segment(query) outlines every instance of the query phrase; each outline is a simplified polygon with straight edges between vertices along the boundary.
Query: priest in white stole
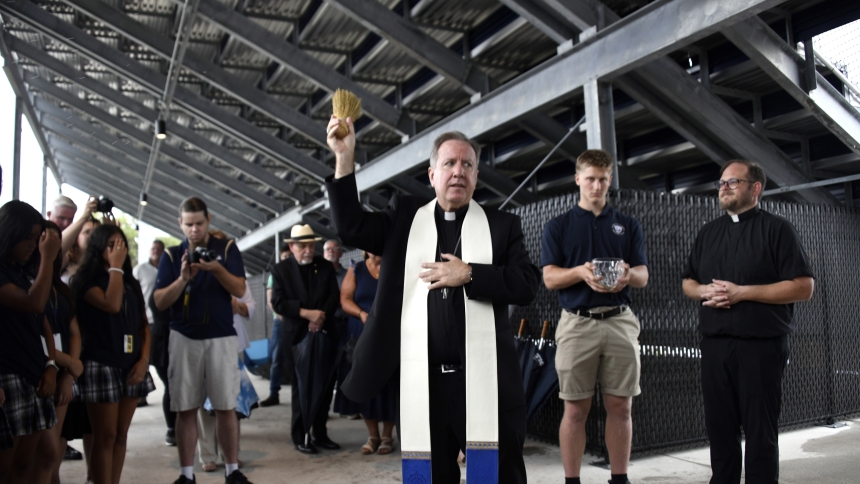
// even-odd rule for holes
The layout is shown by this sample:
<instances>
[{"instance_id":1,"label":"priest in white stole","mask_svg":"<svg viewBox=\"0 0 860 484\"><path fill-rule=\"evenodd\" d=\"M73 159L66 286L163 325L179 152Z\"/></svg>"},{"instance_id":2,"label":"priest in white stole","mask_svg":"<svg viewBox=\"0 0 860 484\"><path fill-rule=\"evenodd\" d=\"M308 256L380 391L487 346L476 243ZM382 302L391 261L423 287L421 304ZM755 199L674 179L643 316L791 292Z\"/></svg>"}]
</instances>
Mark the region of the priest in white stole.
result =
<instances>
[{"instance_id":1,"label":"priest in white stole","mask_svg":"<svg viewBox=\"0 0 860 484\"><path fill-rule=\"evenodd\" d=\"M469 484L526 483L526 474L522 454L525 432L525 400L507 310L509 304L528 305L534 300L541 279L525 248L520 220L516 215L482 207L471 199L478 179L479 146L458 132L444 133L434 142L428 174L437 197L433 201L395 194L385 212L365 212L360 205L354 174L354 129L342 140L332 135L338 120L331 119L328 142L336 155L336 172L326 182L335 227L343 243L382 255L384 262L374 305L354 352L353 367L340 389L353 401L369 401L391 378L400 383L400 431L404 483L459 484L460 470L456 462L460 449L466 453L466 473Z\"/></svg>"}]
</instances>

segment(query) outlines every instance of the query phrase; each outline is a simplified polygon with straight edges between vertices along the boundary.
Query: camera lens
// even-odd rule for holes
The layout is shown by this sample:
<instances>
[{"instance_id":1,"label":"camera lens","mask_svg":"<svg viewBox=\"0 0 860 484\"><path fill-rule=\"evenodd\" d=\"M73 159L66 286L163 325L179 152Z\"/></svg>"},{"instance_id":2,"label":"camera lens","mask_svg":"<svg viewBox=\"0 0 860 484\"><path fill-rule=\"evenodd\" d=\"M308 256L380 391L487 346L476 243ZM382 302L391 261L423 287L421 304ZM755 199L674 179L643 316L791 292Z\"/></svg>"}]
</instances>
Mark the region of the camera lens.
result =
<instances>
[{"instance_id":1,"label":"camera lens","mask_svg":"<svg viewBox=\"0 0 860 484\"><path fill-rule=\"evenodd\" d=\"M107 213L111 212L114 207L114 202L108 198L104 196L100 196L98 200L98 211L103 213Z\"/></svg>"}]
</instances>

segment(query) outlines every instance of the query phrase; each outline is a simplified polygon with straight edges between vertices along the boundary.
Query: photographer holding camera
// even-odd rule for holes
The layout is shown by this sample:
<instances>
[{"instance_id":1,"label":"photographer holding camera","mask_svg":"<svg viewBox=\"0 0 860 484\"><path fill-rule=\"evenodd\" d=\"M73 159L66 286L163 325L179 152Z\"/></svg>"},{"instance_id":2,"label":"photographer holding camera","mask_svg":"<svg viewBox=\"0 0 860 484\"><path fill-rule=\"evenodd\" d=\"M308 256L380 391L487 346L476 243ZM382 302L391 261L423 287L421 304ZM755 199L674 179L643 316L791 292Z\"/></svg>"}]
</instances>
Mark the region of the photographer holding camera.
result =
<instances>
[{"instance_id":1,"label":"photographer holding camera","mask_svg":"<svg viewBox=\"0 0 860 484\"><path fill-rule=\"evenodd\" d=\"M52 210L47 212L47 219L55 223L59 228L63 236L61 252L66 255L73 247L86 223L91 220L94 213L101 212L105 214L105 221L113 219L111 212L114 205L112 201L102 196L98 198L91 196L88 200L80 217L73 222L78 206L67 196L61 195L53 201ZM63 265L65 266L68 260L64 258Z\"/></svg>"},{"instance_id":2,"label":"photographer holding camera","mask_svg":"<svg viewBox=\"0 0 860 484\"><path fill-rule=\"evenodd\" d=\"M238 469L238 423L234 410L239 389L240 374L237 361L238 343L232 316L232 297L241 298L245 291L245 273L241 253L232 241L209 236L210 217L205 202L192 196L181 203L179 224L186 237L180 245L168 248L164 253L159 264L154 295L155 304L160 311L170 309L170 320L168 384L171 396L171 410L177 412L175 432L182 474L174 484L196 483L193 473L193 464L197 434L196 412L208 396L216 413L219 443L226 463L226 484L249 483Z\"/></svg>"}]
</instances>

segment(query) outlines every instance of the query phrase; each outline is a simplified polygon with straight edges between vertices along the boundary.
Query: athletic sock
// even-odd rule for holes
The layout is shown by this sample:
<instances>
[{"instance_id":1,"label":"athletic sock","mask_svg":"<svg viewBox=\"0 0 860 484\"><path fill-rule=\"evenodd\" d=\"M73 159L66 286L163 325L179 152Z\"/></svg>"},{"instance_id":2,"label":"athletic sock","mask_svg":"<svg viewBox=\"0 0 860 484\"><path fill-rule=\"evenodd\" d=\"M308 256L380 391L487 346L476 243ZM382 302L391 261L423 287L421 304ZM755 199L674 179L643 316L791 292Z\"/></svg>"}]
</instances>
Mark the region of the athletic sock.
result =
<instances>
[{"instance_id":1,"label":"athletic sock","mask_svg":"<svg viewBox=\"0 0 860 484\"><path fill-rule=\"evenodd\" d=\"M610 483L613 484L627 484L628 480L628 478L627 474L612 474Z\"/></svg>"},{"instance_id":2,"label":"athletic sock","mask_svg":"<svg viewBox=\"0 0 860 484\"><path fill-rule=\"evenodd\" d=\"M225 463L225 470L226 476L230 476L231 475L233 471L238 470L238 463Z\"/></svg>"},{"instance_id":3,"label":"athletic sock","mask_svg":"<svg viewBox=\"0 0 860 484\"><path fill-rule=\"evenodd\" d=\"M193 467L194 466L184 466L180 468L181 472L181 475L185 476L188 479L194 480Z\"/></svg>"},{"instance_id":4,"label":"athletic sock","mask_svg":"<svg viewBox=\"0 0 860 484\"><path fill-rule=\"evenodd\" d=\"M565 484L581 484L580 478L578 477L565 477Z\"/></svg>"}]
</instances>

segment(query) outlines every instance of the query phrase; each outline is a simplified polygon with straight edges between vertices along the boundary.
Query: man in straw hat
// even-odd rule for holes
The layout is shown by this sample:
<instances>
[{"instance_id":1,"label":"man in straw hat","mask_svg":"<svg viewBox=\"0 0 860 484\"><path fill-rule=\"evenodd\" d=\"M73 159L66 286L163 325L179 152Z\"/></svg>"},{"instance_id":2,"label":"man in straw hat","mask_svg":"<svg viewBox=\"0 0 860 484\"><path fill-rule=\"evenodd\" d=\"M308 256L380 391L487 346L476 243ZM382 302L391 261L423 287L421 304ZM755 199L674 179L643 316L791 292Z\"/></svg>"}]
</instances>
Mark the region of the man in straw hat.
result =
<instances>
[{"instance_id":1,"label":"man in straw hat","mask_svg":"<svg viewBox=\"0 0 860 484\"><path fill-rule=\"evenodd\" d=\"M313 337L327 337L335 349L329 354L336 356L337 337L334 322L334 315L339 303L339 293L334 266L321 256L315 254L315 242L322 240L309 225L297 225L292 227L290 239L286 239L293 256L278 263L272 270L272 293L271 302L273 310L283 318L283 324L293 330L284 333L293 335L293 339L282 344L293 346L300 344L312 333L321 333ZM297 451L308 454L316 454L319 447L329 450L339 450L340 446L327 436L326 422L333 393L335 357L324 357L327 361L314 361L312 366L315 372L331 367L331 376L322 387L312 390L322 396L314 415L303 415L299 382L307 381L310 377L309 367L296 359L292 387L292 414L291 435ZM312 437L304 430L312 426Z\"/></svg>"},{"instance_id":2,"label":"man in straw hat","mask_svg":"<svg viewBox=\"0 0 860 484\"><path fill-rule=\"evenodd\" d=\"M525 399L507 311L508 304L526 305L532 302L538 290L540 276L524 246L520 219L511 214L482 207L472 200L478 177L479 146L460 132L443 133L435 140L430 157L429 178L438 198L430 202L407 196L395 196L385 212L367 213L359 205L354 170L355 133L350 121L348 135L340 140L334 134L338 119L331 118L328 143L336 155L336 171L326 182L335 226L343 242L382 256L389 263L383 264L376 300L354 352L354 366L341 388L347 397L357 401L369 401L400 368L400 427L404 482L460 483L459 450L466 452L466 474L468 483L526 483L522 451L525 434Z\"/></svg>"}]
</instances>

